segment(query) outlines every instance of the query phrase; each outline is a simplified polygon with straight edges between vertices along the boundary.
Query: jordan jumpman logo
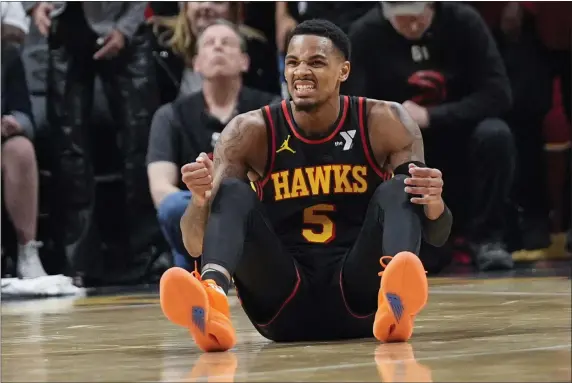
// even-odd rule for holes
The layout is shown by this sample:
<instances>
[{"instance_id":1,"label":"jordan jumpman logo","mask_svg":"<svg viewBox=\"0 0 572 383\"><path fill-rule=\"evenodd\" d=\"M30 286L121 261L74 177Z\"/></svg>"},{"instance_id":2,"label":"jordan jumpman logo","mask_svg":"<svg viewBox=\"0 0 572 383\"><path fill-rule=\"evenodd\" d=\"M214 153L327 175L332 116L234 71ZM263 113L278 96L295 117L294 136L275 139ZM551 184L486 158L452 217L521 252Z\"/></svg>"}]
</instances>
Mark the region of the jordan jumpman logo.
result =
<instances>
[{"instance_id":1,"label":"jordan jumpman logo","mask_svg":"<svg viewBox=\"0 0 572 383\"><path fill-rule=\"evenodd\" d=\"M277 153L279 153L286 150L286 151L290 151L292 153L296 153L291 147L290 149L289 143L290 135L287 136L287 137L280 147L276 152Z\"/></svg>"}]
</instances>

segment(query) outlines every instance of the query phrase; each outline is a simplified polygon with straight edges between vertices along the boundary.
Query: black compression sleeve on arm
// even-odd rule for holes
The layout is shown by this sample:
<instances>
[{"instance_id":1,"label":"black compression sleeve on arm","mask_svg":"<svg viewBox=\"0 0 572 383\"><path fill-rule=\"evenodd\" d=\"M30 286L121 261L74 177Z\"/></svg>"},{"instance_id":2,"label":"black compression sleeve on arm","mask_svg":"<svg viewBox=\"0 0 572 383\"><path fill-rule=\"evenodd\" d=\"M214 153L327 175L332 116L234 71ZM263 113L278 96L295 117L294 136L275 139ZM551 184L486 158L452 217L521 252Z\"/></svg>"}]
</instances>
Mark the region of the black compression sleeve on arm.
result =
<instances>
[{"instance_id":1,"label":"black compression sleeve on arm","mask_svg":"<svg viewBox=\"0 0 572 383\"><path fill-rule=\"evenodd\" d=\"M443 213L440 217L435 220L431 220L424 215L423 222L423 236L426 242L436 247L440 247L444 245L448 239L450 234L453 221L453 217L451 212L449 208L445 204L445 209Z\"/></svg>"},{"instance_id":2,"label":"black compression sleeve on arm","mask_svg":"<svg viewBox=\"0 0 572 383\"><path fill-rule=\"evenodd\" d=\"M435 220L431 220L426 217L423 209L416 210L422 214L423 230L423 236L426 242L434 246L439 247L445 244L450 234L453 218L450 210L445 204L445 209L442 215ZM427 167L423 162L415 161L407 162L395 168L394 173L395 175L400 174L410 176L409 169L409 164L412 163L419 167Z\"/></svg>"}]
</instances>

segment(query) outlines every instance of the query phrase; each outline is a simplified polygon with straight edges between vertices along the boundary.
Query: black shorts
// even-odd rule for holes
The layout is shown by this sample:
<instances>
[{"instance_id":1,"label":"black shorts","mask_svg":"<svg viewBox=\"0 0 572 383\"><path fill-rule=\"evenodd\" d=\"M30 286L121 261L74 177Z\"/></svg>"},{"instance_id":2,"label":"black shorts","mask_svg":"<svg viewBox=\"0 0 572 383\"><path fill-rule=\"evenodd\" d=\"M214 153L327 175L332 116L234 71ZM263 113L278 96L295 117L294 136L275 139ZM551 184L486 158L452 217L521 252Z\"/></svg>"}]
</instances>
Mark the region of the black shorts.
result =
<instances>
[{"instance_id":1,"label":"black shorts","mask_svg":"<svg viewBox=\"0 0 572 383\"><path fill-rule=\"evenodd\" d=\"M238 296L247 315L260 334L273 341L291 342L298 341L319 341L361 338L368 338L373 336L373 324L376 307L371 307L371 312L360 315L352 311L347 303L342 284L342 270L344 257L328 270L322 270L319 277L308 271L302 266L295 262L296 279L288 295L279 305L275 313L269 318L262 318L256 315L259 311L255 300L249 300L247 295L243 301L239 291Z\"/></svg>"}]
</instances>

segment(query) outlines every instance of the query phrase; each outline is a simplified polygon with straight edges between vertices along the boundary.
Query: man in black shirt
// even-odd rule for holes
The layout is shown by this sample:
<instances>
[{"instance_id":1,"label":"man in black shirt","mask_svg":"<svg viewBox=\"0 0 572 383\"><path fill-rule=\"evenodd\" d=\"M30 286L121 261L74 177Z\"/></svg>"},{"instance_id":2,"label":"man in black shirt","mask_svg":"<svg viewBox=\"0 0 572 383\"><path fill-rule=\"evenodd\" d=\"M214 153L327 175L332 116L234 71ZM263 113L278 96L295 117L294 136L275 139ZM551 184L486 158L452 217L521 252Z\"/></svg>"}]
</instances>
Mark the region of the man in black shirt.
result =
<instances>
[{"instance_id":1,"label":"man in black shirt","mask_svg":"<svg viewBox=\"0 0 572 383\"><path fill-rule=\"evenodd\" d=\"M422 129L427 160L430 165L442 169L448 189L445 199L456 217L456 231L466 235L476 263L481 270L512 267L512 258L503 245L505 205L512 182L514 157L513 139L508 125L499 118L509 110L511 103L510 87L500 55L486 25L475 11L466 5L454 3L406 2L383 2L354 23L349 31L353 49L352 70L346 91L351 94L401 102Z\"/></svg>"},{"instance_id":2,"label":"man in black shirt","mask_svg":"<svg viewBox=\"0 0 572 383\"><path fill-rule=\"evenodd\" d=\"M163 106L156 113L152 122L147 158L147 167L151 194L156 207L159 221L166 238L172 249L177 266L188 268L190 259L183 245L180 227L180 220L192 196L181 181L180 169L184 164L194 161L201 152L211 153L224 127L235 115L259 108L276 100L277 96L244 87L242 83L242 73L248 70L249 61L244 40L233 24L225 21L219 21L205 29L198 39L194 70L202 75L204 81L202 91L186 96Z\"/></svg>"}]
</instances>

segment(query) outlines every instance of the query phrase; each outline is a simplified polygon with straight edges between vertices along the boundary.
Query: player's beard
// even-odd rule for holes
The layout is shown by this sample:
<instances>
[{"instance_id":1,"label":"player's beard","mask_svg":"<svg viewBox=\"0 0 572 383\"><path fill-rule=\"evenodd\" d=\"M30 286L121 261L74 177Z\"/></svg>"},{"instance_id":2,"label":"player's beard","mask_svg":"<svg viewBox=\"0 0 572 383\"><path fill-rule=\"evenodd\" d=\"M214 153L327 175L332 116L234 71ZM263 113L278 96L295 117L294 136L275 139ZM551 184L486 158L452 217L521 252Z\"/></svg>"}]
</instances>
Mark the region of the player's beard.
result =
<instances>
[{"instance_id":1,"label":"player's beard","mask_svg":"<svg viewBox=\"0 0 572 383\"><path fill-rule=\"evenodd\" d=\"M298 112L304 112L308 113L313 111L317 109L320 104L318 101L306 102L297 103L296 101L293 102L294 106L294 109Z\"/></svg>"}]
</instances>

